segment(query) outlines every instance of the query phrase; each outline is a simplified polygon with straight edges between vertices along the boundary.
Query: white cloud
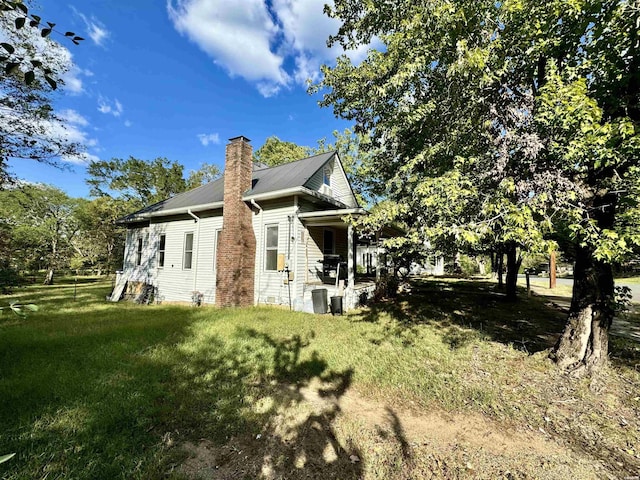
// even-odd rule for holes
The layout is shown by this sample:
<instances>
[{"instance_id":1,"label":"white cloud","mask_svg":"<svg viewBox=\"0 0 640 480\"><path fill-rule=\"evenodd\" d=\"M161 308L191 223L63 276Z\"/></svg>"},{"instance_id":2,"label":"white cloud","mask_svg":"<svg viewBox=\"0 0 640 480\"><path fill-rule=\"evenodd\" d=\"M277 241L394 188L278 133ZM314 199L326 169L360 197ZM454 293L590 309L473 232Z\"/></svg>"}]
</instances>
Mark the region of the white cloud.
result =
<instances>
[{"instance_id":1,"label":"white cloud","mask_svg":"<svg viewBox=\"0 0 640 480\"><path fill-rule=\"evenodd\" d=\"M46 142L77 143L87 148L95 148L99 142L94 138L90 137L86 130L90 123L75 110L68 109L57 112L58 120L39 120L31 118L27 119L23 117L17 112L5 110L0 117L0 129L10 135L27 130L31 131L33 140ZM96 157L92 153L85 152L76 156L70 157L62 157L61 160L72 163L84 163Z\"/></svg>"},{"instance_id":2,"label":"white cloud","mask_svg":"<svg viewBox=\"0 0 640 480\"><path fill-rule=\"evenodd\" d=\"M98 101L98 111L104 114L110 114L116 117L120 117L123 112L123 107L121 103L116 99L115 99L113 103L104 97L99 96Z\"/></svg>"},{"instance_id":3,"label":"white cloud","mask_svg":"<svg viewBox=\"0 0 640 480\"><path fill-rule=\"evenodd\" d=\"M104 46L104 42L110 37L110 33L101 22L94 17L90 17L90 18L83 14L73 7L71 7L74 12L85 24L87 30L87 34L97 46Z\"/></svg>"},{"instance_id":4,"label":"white cloud","mask_svg":"<svg viewBox=\"0 0 640 480\"><path fill-rule=\"evenodd\" d=\"M263 96L268 97L275 95L284 88L290 88L292 83L306 86L307 80L318 81L321 64L334 60L338 55L345 53L356 63L365 58L369 45L347 53L338 45L328 48L326 42L330 35L337 33L340 24L338 20L327 17L323 12L325 0L247 0L232 3L221 0L167 0L168 13L176 29L196 44L232 76L240 76L253 83ZM285 65L292 65L289 72L285 70Z\"/></svg>"},{"instance_id":5,"label":"white cloud","mask_svg":"<svg viewBox=\"0 0 640 480\"><path fill-rule=\"evenodd\" d=\"M71 109L67 109L59 112L59 116L64 120L71 124L72 124L84 127L88 126L89 122L80 114L76 111Z\"/></svg>"},{"instance_id":6,"label":"white cloud","mask_svg":"<svg viewBox=\"0 0 640 480\"><path fill-rule=\"evenodd\" d=\"M272 51L271 46L278 32L278 28L271 18L263 0L245 0L241 2L231 3L225 0L169 0L167 5L169 16L177 30L189 38L214 59L215 63L226 69L233 76L240 76L251 81L267 81L285 86L290 79L282 67L283 58Z\"/></svg>"},{"instance_id":7,"label":"white cloud","mask_svg":"<svg viewBox=\"0 0 640 480\"><path fill-rule=\"evenodd\" d=\"M281 90L281 86L276 83L270 82L260 82L256 84L256 87L260 93L263 97L268 98L274 96Z\"/></svg>"},{"instance_id":8,"label":"white cloud","mask_svg":"<svg viewBox=\"0 0 640 480\"><path fill-rule=\"evenodd\" d=\"M48 134L53 137L80 144L87 148L94 148L98 145L98 141L94 138L89 137L84 128L89 126L89 122L80 114L74 110L68 109L60 111L58 115L64 122L49 122L47 126ZM88 152L83 152L75 156L63 156L62 160L67 162L80 164L87 163L92 160L98 160L98 157Z\"/></svg>"},{"instance_id":9,"label":"white cloud","mask_svg":"<svg viewBox=\"0 0 640 480\"><path fill-rule=\"evenodd\" d=\"M93 161L99 161L100 159L98 156L87 152L82 152L77 155L73 156L62 156L62 160L66 162L71 163L83 165L87 164Z\"/></svg>"},{"instance_id":10,"label":"white cloud","mask_svg":"<svg viewBox=\"0 0 640 480\"><path fill-rule=\"evenodd\" d=\"M132 122L128 120L125 120L124 122L124 126L126 127L130 127L132 126Z\"/></svg>"},{"instance_id":11,"label":"white cloud","mask_svg":"<svg viewBox=\"0 0 640 480\"><path fill-rule=\"evenodd\" d=\"M73 95L78 95L84 92L83 77L92 77L94 73L89 70L82 69L75 65L72 65L65 73L60 76L64 84L63 89L67 92Z\"/></svg>"},{"instance_id":12,"label":"white cloud","mask_svg":"<svg viewBox=\"0 0 640 480\"><path fill-rule=\"evenodd\" d=\"M212 133L210 134L198 134L197 136L203 146L207 146L210 144L220 144L220 138L218 133Z\"/></svg>"}]
</instances>

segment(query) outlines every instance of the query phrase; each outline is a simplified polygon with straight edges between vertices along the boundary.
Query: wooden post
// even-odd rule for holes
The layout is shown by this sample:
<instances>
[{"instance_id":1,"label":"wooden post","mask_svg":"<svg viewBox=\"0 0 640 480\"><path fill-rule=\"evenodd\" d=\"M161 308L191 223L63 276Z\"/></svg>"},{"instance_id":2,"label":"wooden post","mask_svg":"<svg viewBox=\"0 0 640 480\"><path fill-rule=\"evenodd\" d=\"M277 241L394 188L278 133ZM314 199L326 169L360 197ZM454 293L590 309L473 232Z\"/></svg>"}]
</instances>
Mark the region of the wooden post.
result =
<instances>
[{"instance_id":1,"label":"wooden post","mask_svg":"<svg viewBox=\"0 0 640 480\"><path fill-rule=\"evenodd\" d=\"M355 235L353 227L350 223L349 225L347 234L348 238L347 242L348 244L348 260L347 264L348 272L348 286L353 288L355 284Z\"/></svg>"},{"instance_id":2,"label":"wooden post","mask_svg":"<svg viewBox=\"0 0 640 480\"><path fill-rule=\"evenodd\" d=\"M553 251L550 253L549 270L549 288L552 289L556 288L556 253L557 252Z\"/></svg>"}]
</instances>

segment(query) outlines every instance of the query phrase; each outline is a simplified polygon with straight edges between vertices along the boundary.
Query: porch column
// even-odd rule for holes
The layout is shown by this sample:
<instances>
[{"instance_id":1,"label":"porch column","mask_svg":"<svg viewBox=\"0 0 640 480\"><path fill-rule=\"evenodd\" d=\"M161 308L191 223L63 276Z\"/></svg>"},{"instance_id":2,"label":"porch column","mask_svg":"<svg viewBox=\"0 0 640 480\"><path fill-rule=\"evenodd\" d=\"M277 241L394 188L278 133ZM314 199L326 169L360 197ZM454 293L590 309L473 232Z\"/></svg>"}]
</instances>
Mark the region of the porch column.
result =
<instances>
[{"instance_id":1,"label":"porch column","mask_svg":"<svg viewBox=\"0 0 640 480\"><path fill-rule=\"evenodd\" d=\"M355 239L353 226L349 223L347 236L348 236L347 242L348 246L348 287L354 287L355 283Z\"/></svg>"}]
</instances>

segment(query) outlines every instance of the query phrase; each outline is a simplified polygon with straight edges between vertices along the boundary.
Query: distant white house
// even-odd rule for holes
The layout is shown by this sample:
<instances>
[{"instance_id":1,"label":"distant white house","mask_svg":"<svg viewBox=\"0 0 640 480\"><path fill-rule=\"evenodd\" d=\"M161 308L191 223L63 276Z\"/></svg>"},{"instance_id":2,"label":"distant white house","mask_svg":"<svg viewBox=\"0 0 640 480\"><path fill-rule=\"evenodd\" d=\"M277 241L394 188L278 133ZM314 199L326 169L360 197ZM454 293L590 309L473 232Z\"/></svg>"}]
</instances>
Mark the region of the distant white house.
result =
<instances>
[{"instance_id":1,"label":"distant white house","mask_svg":"<svg viewBox=\"0 0 640 480\"><path fill-rule=\"evenodd\" d=\"M373 282L356 283L356 237L353 227L343 220L348 215L355 216L367 214L358 204L336 151L269 168L256 168L252 161L252 149L246 137L235 137L227 146L224 176L218 180L137 211L118 220L127 230L124 264L118 283L122 291L126 282L128 292L139 291L143 285L153 286L156 302L190 302L197 297L204 303L221 305L288 304L297 309L311 309L312 290L326 290L326 298L339 295L343 296L345 309L352 308L373 293ZM114 290L115 301L121 296Z\"/></svg>"}]
</instances>

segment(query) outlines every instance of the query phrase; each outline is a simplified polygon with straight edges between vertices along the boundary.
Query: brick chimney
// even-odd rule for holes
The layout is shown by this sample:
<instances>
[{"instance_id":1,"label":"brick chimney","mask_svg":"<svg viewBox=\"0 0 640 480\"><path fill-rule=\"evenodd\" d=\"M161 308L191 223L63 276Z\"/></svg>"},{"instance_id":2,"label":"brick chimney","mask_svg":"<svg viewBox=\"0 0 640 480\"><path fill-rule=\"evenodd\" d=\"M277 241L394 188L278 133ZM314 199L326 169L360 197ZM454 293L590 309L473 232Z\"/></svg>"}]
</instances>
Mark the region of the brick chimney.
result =
<instances>
[{"instance_id":1,"label":"brick chimney","mask_svg":"<svg viewBox=\"0 0 640 480\"><path fill-rule=\"evenodd\" d=\"M220 306L250 306L254 304L254 282L256 242L252 221L252 210L242 199L243 193L252 187L252 147L249 139L240 136L230 139L226 147L224 183L223 227L219 237L216 264L216 304Z\"/></svg>"}]
</instances>

